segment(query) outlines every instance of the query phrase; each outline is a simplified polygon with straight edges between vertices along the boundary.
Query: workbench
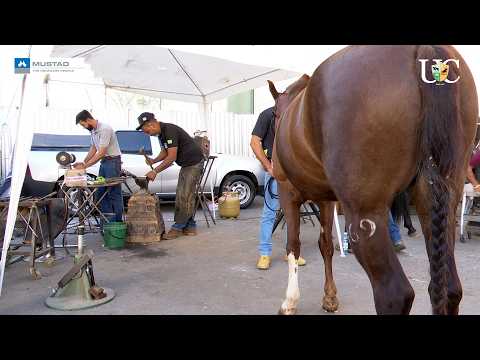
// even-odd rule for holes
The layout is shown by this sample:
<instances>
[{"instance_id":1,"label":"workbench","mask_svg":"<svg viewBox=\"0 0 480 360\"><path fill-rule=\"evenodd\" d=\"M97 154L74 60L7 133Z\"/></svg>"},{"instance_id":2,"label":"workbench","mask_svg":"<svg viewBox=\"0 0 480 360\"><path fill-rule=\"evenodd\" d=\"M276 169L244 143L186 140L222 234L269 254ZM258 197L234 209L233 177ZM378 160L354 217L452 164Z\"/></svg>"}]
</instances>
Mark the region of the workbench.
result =
<instances>
[{"instance_id":1,"label":"workbench","mask_svg":"<svg viewBox=\"0 0 480 360\"><path fill-rule=\"evenodd\" d=\"M90 233L96 233L100 232L100 221L109 222L108 217L114 215L113 213L103 213L100 208L100 203L111 190L115 186L120 185L125 182L125 178L119 177L118 178L106 179L106 182L102 184L87 184L87 186L74 186L68 187L63 182L59 182L60 189L63 193L68 204L69 211L63 235L62 246L68 254L68 248L74 247L79 249L80 254L83 244L66 244L66 235L70 234L74 235L78 234L78 229L81 225L85 234ZM96 200L95 195L99 189L105 187L107 188L103 195ZM92 217L96 223L96 226L92 226L90 220ZM77 223L73 220L78 218ZM70 231L75 228L74 232Z\"/></svg>"}]
</instances>

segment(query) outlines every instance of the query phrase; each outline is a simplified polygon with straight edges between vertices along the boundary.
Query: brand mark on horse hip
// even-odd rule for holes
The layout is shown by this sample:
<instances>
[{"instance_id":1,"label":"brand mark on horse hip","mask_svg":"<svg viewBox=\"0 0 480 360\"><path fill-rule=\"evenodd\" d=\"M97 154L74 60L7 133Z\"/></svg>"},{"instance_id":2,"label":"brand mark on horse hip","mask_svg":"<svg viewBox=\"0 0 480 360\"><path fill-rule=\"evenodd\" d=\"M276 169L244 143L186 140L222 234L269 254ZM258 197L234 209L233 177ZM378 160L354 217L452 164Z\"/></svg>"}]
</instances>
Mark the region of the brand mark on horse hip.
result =
<instances>
[{"instance_id":1,"label":"brand mark on horse hip","mask_svg":"<svg viewBox=\"0 0 480 360\"><path fill-rule=\"evenodd\" d=\"M369 219L361 219L360 222L360 228L365 231L368 230L365 226L364 228L364 223L368 223L370 226L370 231L369 238L373 236L376 230L376 223Z\"/></svg>"},{"instance_id":2,"label":"brand mark on horse hip","mask_svg":"<svg viewBox=\"0 0 480 360\"><path fill-rule=\"evenodd\" d=\"M352 241L352 242L357 243L359 240L359 235L357 233L353 234L352 235L351 228L352 224L349 224L349 226L348 230L349 236ZM354 237L353 235L355 235L355 239Z\"/></svg>"}]
</instances>

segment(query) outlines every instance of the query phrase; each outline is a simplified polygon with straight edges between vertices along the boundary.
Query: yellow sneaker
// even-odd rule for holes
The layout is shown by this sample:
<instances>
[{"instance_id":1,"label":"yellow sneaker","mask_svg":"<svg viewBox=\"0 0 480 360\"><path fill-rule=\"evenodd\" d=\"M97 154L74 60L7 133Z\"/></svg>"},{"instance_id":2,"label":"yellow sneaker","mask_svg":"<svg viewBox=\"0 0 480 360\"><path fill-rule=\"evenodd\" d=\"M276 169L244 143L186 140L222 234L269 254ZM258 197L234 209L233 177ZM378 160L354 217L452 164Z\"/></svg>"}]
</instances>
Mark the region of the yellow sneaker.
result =
<instances>
[{"instance_id":1,"label":"yellow sneaker","mask_svg":"<svg viewBox=\"0 0 480 360\"><path fill-rule=\"evenodd\" d=\"M257 263L257 269L265 270L269 269L271 261L271 260L270 256L261 255Z\"/></svg>"},{"instance_id":2,"label":"yellow sneaker","mask_svg":"<svg viewBox=\"0 0 480 360\"><path fill-rule=\"evenodd\" d=\"M306 265L306 260L300 256L298 260L297 261L298 266L302 266ZM284 257L284 261L288 261L288 257L286 254Z\"/></svg>"}]
</instances>

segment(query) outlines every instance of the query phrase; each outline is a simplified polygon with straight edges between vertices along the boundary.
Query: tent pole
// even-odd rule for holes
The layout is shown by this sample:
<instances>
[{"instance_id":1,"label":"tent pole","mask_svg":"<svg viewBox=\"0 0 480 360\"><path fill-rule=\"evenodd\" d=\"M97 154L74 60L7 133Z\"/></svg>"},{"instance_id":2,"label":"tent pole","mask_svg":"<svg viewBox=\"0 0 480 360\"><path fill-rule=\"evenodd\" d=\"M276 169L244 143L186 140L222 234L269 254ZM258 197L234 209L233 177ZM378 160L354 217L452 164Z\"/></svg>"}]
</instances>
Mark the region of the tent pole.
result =
<instances>
[{"instance_id":1,"label":"tent pole","mask_svg":"<svg viewBox=\"0 0 480 360\"><path fill-rule=\"evenodd\" d=\"M199 129L202 130L204 130L208 132L209 128L209 124L211 105L210 107L211 104L206 101L205 97L203 97L203 102L200 104L199 105L201 115L203 123L203 129Z\"/></svg>"},{"instance_id":2,"label":"tent pole","mask_svg":"<svg viewBox=\"0 0 480 360\"><path fill-rule=\"evenodd\" d=\"M42 91L43 77L39 74L24 74L22 84L18 116L16 138L13 160L11 187L9 206L5 228L4 239L1 259L0 264L0 294L1 296L4 279L7 252L10 244L17 215L17 211L28 162L28 156L31 147L33 135L32 121L37 119L38 115L38 110L42 108ZM51 53L51 45L44 46L40 45L34 47L30 46L30 53L39 57L44 56Z\"/></svg>"},{"instance_id":3,"label":"tent pole","mask_svg":"<svg viewBox=\"0 0 480 360\"><path fill-rule=\"evenodd\" d=\"M209 103L207 103L204 99L204 116L205 128L208 134L209 127L210 113L211 108Z\"/></svg>"}]
</instances>

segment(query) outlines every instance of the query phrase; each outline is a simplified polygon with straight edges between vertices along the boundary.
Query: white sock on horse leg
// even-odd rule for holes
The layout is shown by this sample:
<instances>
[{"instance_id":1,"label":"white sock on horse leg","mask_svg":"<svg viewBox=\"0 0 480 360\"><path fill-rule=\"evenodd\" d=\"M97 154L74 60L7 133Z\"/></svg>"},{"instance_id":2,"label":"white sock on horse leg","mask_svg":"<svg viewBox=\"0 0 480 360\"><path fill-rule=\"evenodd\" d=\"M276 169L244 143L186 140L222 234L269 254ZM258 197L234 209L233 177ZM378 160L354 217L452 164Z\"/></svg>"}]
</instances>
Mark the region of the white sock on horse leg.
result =
<instances>
[{"instance_id":1,"label":"white sock on horse leg","mask_svg":"<svg viewBox=\"0 0 480 360\"><path fill-rule=\"evenodd\" d=\"M294 256L293 252L288 254L288 259L289 273L288 284L286 294L286 298L282 304L281 309L283 313L288 314L293 314L296 310L300 295L298 284L298 264Z\"/></svg>"}]
</instances>

